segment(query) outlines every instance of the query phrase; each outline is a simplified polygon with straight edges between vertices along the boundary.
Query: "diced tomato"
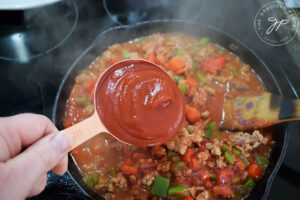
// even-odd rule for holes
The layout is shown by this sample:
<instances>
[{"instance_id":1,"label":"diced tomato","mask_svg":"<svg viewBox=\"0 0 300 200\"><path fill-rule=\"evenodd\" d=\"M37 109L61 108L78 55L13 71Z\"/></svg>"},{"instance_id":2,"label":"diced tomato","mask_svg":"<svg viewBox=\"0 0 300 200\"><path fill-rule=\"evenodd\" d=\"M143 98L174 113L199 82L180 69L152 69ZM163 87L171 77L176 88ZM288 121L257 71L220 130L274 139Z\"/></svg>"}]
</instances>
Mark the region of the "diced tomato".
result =
<instances>
[{"instance_id":1,"label":"diced tomato","mask_svg":"<svg viewBox=\"0 0 300 200\"><path fill-rule=\"evenodd\" d=\"M158 64L165 65L168 61L169 60L165 57L161 55L157 55L156 58L156 62L157 60Z\"/></svg>"},{"instance_id":2,"label":"diced tomato","mask_svg":"<svg viewBox=\"0 0 300 200\"><path fill-rule=\"evenodd\" d=\"M251 157L249 159L248 157L248 162L251 164L255 163L254 159Z\"/></svg>"},{"instance_id":3,"label":"diced tomato","mask_svg":"<svg viewBox=\"0 0 300 200\"><path fill-rule=\"evenodd\" d=\"M251 164L247 167L248 177L250 177L254 180L257 181L262 175L262 171L258 164L254 163L252 164Z\"/></svg>"},{"instance_id":4,"label":"diced tomato","mask_svg":"<svg viewBox=\"0 0 300 200\"><path fill-rule=\"evenodd\" d=\"M201 180L204 182L210 179L210 174L209 170L205 169L201 169L199 172Z\"/></svg>"},{"instance_id":5,"label":"diced tomato","mask_svg":"<svg viewBox=\"0 0 300 200\"><path fill-rule=\"evenodd\" d=\"M91 78L87 81L84 83L84 89L89 92L91 92L92 91L94 87L96 82L94 78L93 77Z\"/></svg>"},{"instance_id":6,"label":"diced tomato","mask_svg":"<svg viewBox=\"0 0 300 200\"><path fill-rule=\"evenodd\" d=\"M193 198L189 196L190 197L187 197L183 200L193 200Z\"/></svg>"},{"instance_id":7,"label":"diced tomato","mask_svg":"<svg viewBox=\"0 0 300 200\"><path fill-rule=\"evenodd\" d=\"M127 158L124 163L126 165L133 165L133 162L131 158Z\"/></svg>"},{"instance_id":8,"label":"diced tomato","mask_svg":"<svg viewBox=\"0 0 300 200\"><path fill-rule=\"evenodd\" d=\"M125 173L129 175L133 174L137 174L138 170L136 167L124 164L125 165L122 165L120 169Z\"/></svg>"},{"instance_id":9,"label":"diced tomato","mask_svg":"<svg viewBox=\"0 0 300 200\"><path fill-rule=\"evenodd\" d=\"M215 186L213 187L213 191L214 195L219 196L226 198L234 197L234 194L230 187L231 186L225 185L218 185L220 186Z\"/></svg>"},{"instance_id":10,"label":"diced tomato","mask_svg":"<svg viewBox=\"0 0 300 200\"><path fill-rule=\"evenodd\" d=\"M245 170L245 168L244 161L242 159L238 158L236 158L235 165L238 170L241 171Z\"/></svg>"},{"instance_id":11,"label":"diced tomato","mask_svg":"<svg viewBox=\"0 0 300 200\"><path fill-rule=\"evenodd\" d=\"M177 74L182 74L186 71L185 70L184 68L181 68L177 70L176 73Z\"/></svg>"},{"instance_id":12,"label":"diced tomato","mask_svg":"<svg viewBox=\"0 0 300 200\"><path fill-rule=\"evenodd\" d=\"M142 169L144 168L149 169L150 168L158 166L157 165L157 163L155 163L151 160L152 159L148 160L147 159L138 166Z\"/></svg>"},{"instance_id":13,"label":"diced tomato","mask_svg":"<svg viewBox=\"0 0 300 200\"><path fill-rule=\"evenodd\" d=\"M182 158L182 160L188 163L191 163L192 156L194 155L194 151L191 149L187 149L185 153Z\"/></svg>"},{"instance_id":14,"label":"diced tomato","mask_svg":"<svg viewBox=\"0 0 300 200\"><path fill-rule=\"evenodd\" d=\"M220 184L230 184L232 181L233 172L229 169L218 169L217 171L216 169L217 183Z\"/></svg>"},{"instance_id":15,"label":"diced tomato","mask_svg":"<svg viewBox=\"0 0 300 200\"><path fill-rule=\"evenodd\" d=\"M200 169L201 165L201 163L199 159L194 157L192 159L191 157L191 162L190 163L193 170L197 170Z\"/></svg>"},{"instance_id":16,"label":"diced tomato","mask_svg":"<svg viewBox=\"0 0 300 200\"><path fill-rule=\"evenodd\" d=\"M113 58L110 60L110 65L112 65L122 60L122 57L121 56L117 56Z\"/></svg>"},{"instance_id":17,"label":"diced tomato","mask_svg":"<svg viewBox=\"0 0 300 200\"><path fill-rule=\"evenodd\" d=\"M135 152L134 154L133 152L132 159L136 160L141 159L146 157L144 153L139 152Z\"/></svg>"},{"instance_id":18,"label":"diced tomato","mask_svg":"<svg viewBox=\"0 0 300 200\"><path fill-rule=\"evenodd\" d=\"M216 72L220 70L224 67L224 66L227 60L227 57L225 56L221 56L219 57L211 60L207 60L203 62L202 63L202 68L203 72L205 72L206 74L206 72L214 74L218 73Z\"/></svg>"},{"instance_id":19,"label":"diced tomato","mask_svg":"<svg viewBox=\"0 0 300 200\"><path fill-rule=\"evenodd\" d=\"M178 56L173 58L168 62L168 66L166 66L176 74L181 74L185 72L186 60L185 62L184 58Z\"/></svg>"},{"instance_id":20,"label":"diced tomato","mask_svg":"<svg viewBox=\"0 0 300 200\"><path fill-rule=\"evenodd\" d=\"M187 77L185 81L186 83L187 84L193 87L197 87L197 81L194 79L190 77Z\"/></svg>"},{"instance_id":21,"label":"diced tomato","mask_svg":"<svg viewBox=\"0 0 300 200\"><path fill-rule=\"evenodd\" d=\"M146 59L151 62L155 62L156 60L155 53L152 52L152 53L147 54Z\"/></svg>"},{"instance_id":22,"label":"diced tomato","mask_svg":"<svg viewBox=\"0 0 300 200\"><path fill-rule=\"evenodd\" d=\"M209 189L213 188L213 185L211 181L209 180L207 180L204 185L205 185L205 188Z\"/></svg>"},{"instance_id":23,"label":"diced tomato","mask_svg":"<svg viewBox=\"0 0 300 200\"><path fill-rule=\"evenodd\" d=\"M185 114L187 118L191 123L195 123L200 120L201 116L200 112L197 109L197 108L190 106L187 104L185 104Z\"/></svg>"}]
</instances>

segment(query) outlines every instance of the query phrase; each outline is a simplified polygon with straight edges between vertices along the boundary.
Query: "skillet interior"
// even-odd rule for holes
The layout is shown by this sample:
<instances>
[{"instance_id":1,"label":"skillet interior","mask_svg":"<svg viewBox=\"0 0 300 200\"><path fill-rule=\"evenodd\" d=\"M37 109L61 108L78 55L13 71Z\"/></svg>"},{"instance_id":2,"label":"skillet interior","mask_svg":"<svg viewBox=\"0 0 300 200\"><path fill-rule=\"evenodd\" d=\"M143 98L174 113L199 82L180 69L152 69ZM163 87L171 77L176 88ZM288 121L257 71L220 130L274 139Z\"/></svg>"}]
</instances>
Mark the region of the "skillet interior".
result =
<instances>
[{"instance_id":1,"label":"skillet interior","mask_svg":"<svg viewBox=\"0 0 300 200\"><path fill-rule=\"evenodd\" d=\"M280 89L278 84L268 67L257 57L253 51L249 49L239 42L233 39L225 34L210 27L198 24L189 23L181 21L169 20L158 20L156 21L149 21L141 23L135 25L115 27L108 30L102 33L96 38L88 49L75 61L66 74L59 88L55 101L55 103L52 114L52 120L59 129L63 129L63 125L62 120L64 115L65 105L74 84L75 77L85 68L90 65L94 59L105 51L108 46L117 43L121 43L158 32L165 33L176 32L196 37L209 36L212 42L221 46L232 52L236 55L241 58L242 61L250 65L257 74L265 87L266 90L275 93L280 93ZM275 125L273 138L275 142L270 158L270 163L263 177L256 185L251 192L245 199L266 199L271 186L271 184L282 162L286 148L287 140L287 127L285 124ZM69 155L69 167L68 171L71 175L73 179L81 188L82 192L93 199L104 199L84 184L81 174L71 155Z\"/></svg>"}]
</instances>

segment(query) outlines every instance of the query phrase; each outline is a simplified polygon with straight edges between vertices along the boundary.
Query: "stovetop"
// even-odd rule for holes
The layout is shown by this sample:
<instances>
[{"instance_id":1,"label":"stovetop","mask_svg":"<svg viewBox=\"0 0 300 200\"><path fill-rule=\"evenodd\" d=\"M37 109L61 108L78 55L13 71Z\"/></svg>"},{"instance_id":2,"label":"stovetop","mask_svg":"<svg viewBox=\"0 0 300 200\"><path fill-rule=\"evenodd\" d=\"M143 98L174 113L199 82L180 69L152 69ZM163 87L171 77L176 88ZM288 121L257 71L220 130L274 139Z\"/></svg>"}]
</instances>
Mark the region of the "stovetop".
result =
<instances>
[{"instance_id":1,"label":"stovetop","mask_svg":"<svg viewBox=\"0 0 300 200\"><path fill-rule=\"evenodd\" d=\"M299 59L300 47L299 36L295 37L291 43L278 47L271 46L262 42L257 36L253 25L255 16L259 9L265 1L250 1L246 0L240 1L229 0L225 1L211 0L147 0L142 1L130 0L119 1L115 0L66 0L56 4L26 11L0 12L0 113L1 117L24 112L31 112L43 114L51 118L51 112L58 87L66 71L81 53L88 47L98 34L112 26L131 24L146 20L159 19L179 19L209 25L224 32L247 45L251 49L270 67L282 90L283 95L294 98L298 98L300 93L300 64ZM300 136L297 132L300 128L300 122L290 122L288 126L289 132L289 142L287 152L283 164L274 180L268 199L282 199L286 198L291 199L298 199L300 195L300 163L297 155L300 151ZM45 191L34 199L86 199L67 174L62 177L49 173L49 179Z\"/></svg>"}]
</instances>

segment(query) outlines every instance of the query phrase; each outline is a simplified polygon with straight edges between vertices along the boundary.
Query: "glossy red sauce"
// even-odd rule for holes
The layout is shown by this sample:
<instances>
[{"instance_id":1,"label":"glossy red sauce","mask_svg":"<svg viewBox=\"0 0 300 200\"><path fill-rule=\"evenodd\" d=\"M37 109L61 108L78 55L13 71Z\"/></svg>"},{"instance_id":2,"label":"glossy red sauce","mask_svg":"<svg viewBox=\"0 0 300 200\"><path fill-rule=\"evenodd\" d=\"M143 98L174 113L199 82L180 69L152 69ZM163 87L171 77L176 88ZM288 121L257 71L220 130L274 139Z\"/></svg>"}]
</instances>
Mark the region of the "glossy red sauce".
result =
<instances>
[{"instance_id":1,"label":"glossy red sauce","mask_svg":"<svg viewBox=\"0 0 300 200\"><path fill-rule=\"evenodd\" d=\"M182 124L184 117L184 100L182 95L177 86L167 73L159 67L149 62L140 60L128 60L119 63L110 68L100 80L96 92L96 109L104 125L115 136L122 141L139 146L148 146L161 144L167 141L176 134Z\"/></svg>"}]
</instances>

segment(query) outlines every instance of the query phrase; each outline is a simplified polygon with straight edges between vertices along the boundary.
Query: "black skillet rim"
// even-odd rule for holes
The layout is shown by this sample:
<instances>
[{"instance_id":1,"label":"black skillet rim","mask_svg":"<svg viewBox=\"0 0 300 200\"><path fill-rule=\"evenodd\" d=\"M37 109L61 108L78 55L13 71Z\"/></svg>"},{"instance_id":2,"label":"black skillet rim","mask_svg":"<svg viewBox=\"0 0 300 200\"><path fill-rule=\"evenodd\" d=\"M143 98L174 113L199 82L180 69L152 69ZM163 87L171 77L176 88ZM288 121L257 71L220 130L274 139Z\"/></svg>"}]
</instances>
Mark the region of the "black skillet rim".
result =
<instances>
[{"instance_id":1,"label":"black skillet rim","mask_svg":"<svg viewBox=\"0 0 300 200\"><path fill-rule=\"evenodd\" d=\"M192 25L202 27L218 33L230 39L249 51L253 55L254 55L259 62L264 66L273 80L276 86L277 91L281 95L283 95L280 87L278 82L270 69L254 51L246 46L246 45L233 37L213 27L206 25L207 24L194 23L182 20L175 20L166 19L162 20L152 20L140 22L135 24L118 26L113 27L106 30L102 32L94 39L89 47L78 57L67 71L61 82L56 95L55 100L53 107L52 113L52 117L51 119L54 124L56 124L56 116L58 104L59 99L65 85L66 80L67 80L71 73L77 65L78 62L92 49L97 45L97 41L102 37L103 37L110 32L119 30L132 28L152 23L154 24L157 23L183 23L188 25ZM286 126L283 140L283 144L281 153L275 165L273 170L267 179L265 191L261 199L266 199L271 188L272 183L281 165L285 155L287 147L288 139L288 129ZM91 198L98 199L104 199L94 191L83 184L78 182L73 176L71 171L77 167L73 159L74 165L70 166L70 163L69 166L68 173L76 185L80 188L82 193ZM73 158L69 153L69 160Z\"/></svg>"}]
</instances>

